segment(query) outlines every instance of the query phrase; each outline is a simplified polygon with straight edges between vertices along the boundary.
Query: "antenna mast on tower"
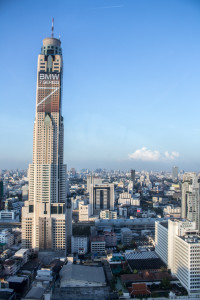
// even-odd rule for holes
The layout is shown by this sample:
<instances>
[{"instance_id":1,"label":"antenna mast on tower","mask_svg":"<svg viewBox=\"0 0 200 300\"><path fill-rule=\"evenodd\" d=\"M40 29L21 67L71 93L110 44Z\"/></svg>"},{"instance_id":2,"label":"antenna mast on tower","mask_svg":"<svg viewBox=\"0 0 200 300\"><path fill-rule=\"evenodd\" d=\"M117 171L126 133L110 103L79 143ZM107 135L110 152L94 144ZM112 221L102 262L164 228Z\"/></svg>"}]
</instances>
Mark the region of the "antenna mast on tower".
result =
<instances>
[{"instance_id":1,"label":"antenna mast on tower","mask_svg":"<svg viewBox=\"0 0 200 300\"><path fill-rule=\"evenodd\" d=\"M52 18L52 30L51 37L54 38L54 18Z\"/></svg>"}]
</instances>

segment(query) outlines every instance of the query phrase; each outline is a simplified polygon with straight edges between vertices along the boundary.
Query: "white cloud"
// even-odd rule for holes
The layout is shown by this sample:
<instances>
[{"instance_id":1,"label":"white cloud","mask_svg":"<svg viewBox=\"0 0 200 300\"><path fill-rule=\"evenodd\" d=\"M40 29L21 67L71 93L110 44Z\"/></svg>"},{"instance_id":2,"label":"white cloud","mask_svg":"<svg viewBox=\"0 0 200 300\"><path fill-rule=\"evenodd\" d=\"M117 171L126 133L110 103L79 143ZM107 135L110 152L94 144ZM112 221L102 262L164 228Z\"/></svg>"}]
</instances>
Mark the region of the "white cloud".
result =
<instances>
[{"instance_id":1,"label":"white cloud","mask_svg":"<svg viewBox=\"0 0 200 300\"><path fill-rule=\"evenodd\" d=\"M180 155L178 152L174 151L173 151L170 153L167 151L166 150L164 154L166 159L170 159L173 160L179 157Z\"/></svg>"},{"instance_id":2,"label":"white cloud","mask_svg":"<svg viewBox=\"0 0 200 300\"><path fill-rule=\"evenodd\" d=\"M160 157L160 155L159 151L156 150L154 151L151 150L146 148L147 147L142 147L142 148L137 150L131 154L128 155L130 159L133 159L147 161L158 161Z\"/></svg>"},{"instance_id":3,"label":"white cloud","mask_svg":"<svg viewBox=\"0 0 200 300\"><path fill-rule=\"evenodd\" d=\"M171 152L171 153L167 151L164 152L164 155L163 155L157 150L152 150L145 148L147 147L142 147L142 148L137 150L131 154L128 154L129 159L139 160L148 161L154 161L169 160L173 160L179 157L180 155L178 152L174 151Z\"/></svg>"}]
</instances>

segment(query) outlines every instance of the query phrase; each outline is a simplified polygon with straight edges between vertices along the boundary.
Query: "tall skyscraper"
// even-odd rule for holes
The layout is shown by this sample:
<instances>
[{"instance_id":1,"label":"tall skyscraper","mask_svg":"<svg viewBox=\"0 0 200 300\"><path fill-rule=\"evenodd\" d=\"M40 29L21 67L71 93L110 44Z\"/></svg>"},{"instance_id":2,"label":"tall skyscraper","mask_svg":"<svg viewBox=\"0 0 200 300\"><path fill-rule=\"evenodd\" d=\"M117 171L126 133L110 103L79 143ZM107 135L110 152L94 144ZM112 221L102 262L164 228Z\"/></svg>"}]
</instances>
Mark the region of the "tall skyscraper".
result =
<instances>
[{"instance_id":1,"label":"tall skyscraper","mask_svg":"<svg viewBox=\"0 0 200 300\"><path fill-rule=\"evenodd\" d=\"M131 169L131 180L134 186L135 182L135 170Z\"/></svg>"},{"instance_id":2,"label":"tall skyscraper","mask_svg":"<svg viewBox=\"0 0 200 300\"><path fill-rule=\"evenodd\" d=\"M35 251L50 250L65 250L66 244L66 167L63 163L63 144L64 133L63 118L61 112L62 79L63 67L61 41L53 37L53 28L52 31L52 38L44 38L42 49L38 57L37 78L36 107L36 111L33 136L33 162L29 166L29 197L22 210L22 239L23 247L29 248Z\"/></svg>"},{"instance_id":3,"label":"tall skyscraper","mask_svg":"<svg viewBox=\"0 0 200 300\"><path fill-rule=\"evenodd\" d=\"M186 173L183 175L182 190L182 194L181 213L181 217L188 220L195 221L196 225L196 229L200 232L200 181L199 176L195 173L190 172L192 173Z\"/></svg>"},{"instance_id":4,"label":"tall skyscraper","mask_svg":"<svg viewBox=\"0 0 200 300\"><path fill-rule=\"evenodd\" d=\"M177 181L178 179L178 167L177 166L173 166L172 169L172 179L173 181Z\"/></svg>"},{"instance_id":5,"label":"tall skyscraper","mask_svg":"<svg viewBox=\"0 0 200 300\"><path fill-rule=\"evenodd\" d=\"M4 187L3 180L0 180L0 209L3 209L3 201L4 191Z\"/></svg>"}]
</instances>

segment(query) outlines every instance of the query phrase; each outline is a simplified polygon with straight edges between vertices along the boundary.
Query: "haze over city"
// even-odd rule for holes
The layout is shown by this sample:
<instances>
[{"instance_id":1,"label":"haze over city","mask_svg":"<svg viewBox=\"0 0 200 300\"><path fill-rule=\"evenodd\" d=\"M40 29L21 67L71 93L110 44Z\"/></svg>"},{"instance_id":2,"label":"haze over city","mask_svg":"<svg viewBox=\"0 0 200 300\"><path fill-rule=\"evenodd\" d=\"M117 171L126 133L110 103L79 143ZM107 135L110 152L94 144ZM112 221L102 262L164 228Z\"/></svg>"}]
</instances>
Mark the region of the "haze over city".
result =
<instances>
[{"instance_id":1,"label":"haze over city","mask_svg":"<svg viewBox=\"0 0 200 300\"><path fill-rule=\"evenodd\" d=\"M55 37L61 36L64 61L63 94L62 102L65 130L64 159L68 167L85 168L93 168L100 167L122 169L129 168L153 170L171 170L172 165L178 165L180 169L196 171L200 170L199 154L200 150L199 100L200 92L199 88L200 64L199 56L200 48L199 34L200 30L200 1L158 1L154 0L134 1L127 0L109 1L91 1L87 0L63 1L22 1L0 1L0 18L2 46L0 50L2 71L0 75L2 97L0 115L1 137L0 160L1 168L27 168L32 159L33 124L35 111L37 58L43 38L51 35L51 18L55 18Z\"/></svg>"}]
</instances>

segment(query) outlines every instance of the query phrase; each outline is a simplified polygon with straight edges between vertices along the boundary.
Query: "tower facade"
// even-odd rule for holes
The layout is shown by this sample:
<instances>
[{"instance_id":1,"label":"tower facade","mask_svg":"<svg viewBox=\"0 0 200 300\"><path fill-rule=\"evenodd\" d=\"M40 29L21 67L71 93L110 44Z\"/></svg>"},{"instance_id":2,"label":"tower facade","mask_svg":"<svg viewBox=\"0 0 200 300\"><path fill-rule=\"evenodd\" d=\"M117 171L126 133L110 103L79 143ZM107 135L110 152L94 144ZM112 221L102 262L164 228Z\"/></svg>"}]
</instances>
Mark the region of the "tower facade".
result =
<instances>
[{"instance_id":1,"label":"tower facade","mask_svg":"<svg viewBox=\"0 0 200 300\"><path fill-rule=\"evenodd\" d=\"M89 202L92 207L92 214L99 214L101 210L114 210L114 184L92 184L90 185Z\"/></svg>"},{"instance_id":2,"label":"tower facade","mask_svg":"<svg viewBox=\"0 0 200 300\"><path fill-rule=\"evenodd\" d=\"M22 239L23 247L29 248L35 251L50 250L65 250L66 244L66 167L63 163L63 143L64 133L63 118L61 112L62 79L63 67L61 41L53 37L44 39L41 53L38 57L37 78L36 107L36 112L34 124L33 141L33 162L29 166L29 197L22 210Z\"/></svg>"},{"instance_id":3,"label":"tower facade","mask_svg":"<svg viewBox=\"0 0 200 300\"><path fill-rule=\"evenodd\" d=\"M200 232L200 181L199 176L195 173L190 172L192 173L185 173L183 177L182 188L182 194L181 213L181 217L188 220L195 221L196 225L196 229Z\"/></svg>"}]
</instances>

